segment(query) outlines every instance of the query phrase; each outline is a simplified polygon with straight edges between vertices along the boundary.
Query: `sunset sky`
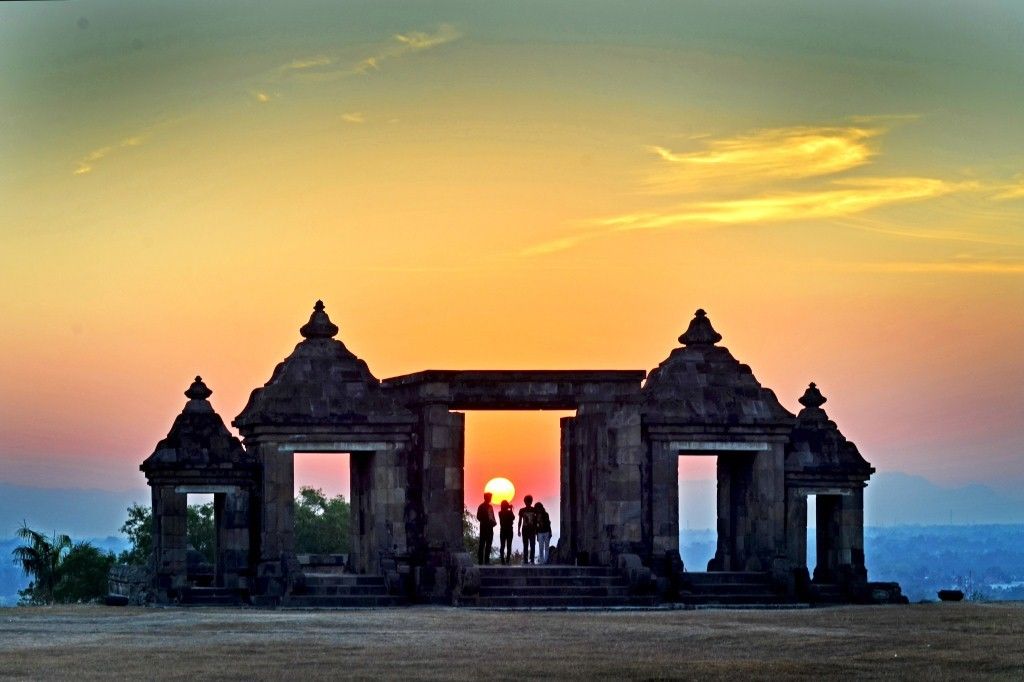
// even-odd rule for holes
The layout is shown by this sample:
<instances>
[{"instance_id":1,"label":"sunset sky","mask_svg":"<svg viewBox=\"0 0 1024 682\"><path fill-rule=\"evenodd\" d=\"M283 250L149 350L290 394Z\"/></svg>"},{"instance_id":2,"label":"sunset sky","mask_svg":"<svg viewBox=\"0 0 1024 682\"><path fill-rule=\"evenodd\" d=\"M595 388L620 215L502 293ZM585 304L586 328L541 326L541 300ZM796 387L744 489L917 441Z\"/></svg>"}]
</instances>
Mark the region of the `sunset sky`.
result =
<instances>
[{"instance_id":1,"label":"sunset sky","mask_svg":"<svg viewBox=\"0 0 1024 682\"><path fill-rule=\"evenodd\" d=\"M229 422L293 347L315 299L323 298L344 342L381 378L432 368L653 368L669 354L696 308L705 308L728 348L791 410L811 379L829 399L826 409L878 470L909 472L943 484L978 482L1008 491L1024 484L1024 3L920 2L381 3L65 2L0 4L0 481L38 487L141 488L138 464L166 432L197 372L211 385L214 406ZM499 474L547 500L557 495L557 413L470 413L467 424L467 498ZM309 461L299 471L307 480L326 473L326 465Z\"/></svg>"}]
</instances>

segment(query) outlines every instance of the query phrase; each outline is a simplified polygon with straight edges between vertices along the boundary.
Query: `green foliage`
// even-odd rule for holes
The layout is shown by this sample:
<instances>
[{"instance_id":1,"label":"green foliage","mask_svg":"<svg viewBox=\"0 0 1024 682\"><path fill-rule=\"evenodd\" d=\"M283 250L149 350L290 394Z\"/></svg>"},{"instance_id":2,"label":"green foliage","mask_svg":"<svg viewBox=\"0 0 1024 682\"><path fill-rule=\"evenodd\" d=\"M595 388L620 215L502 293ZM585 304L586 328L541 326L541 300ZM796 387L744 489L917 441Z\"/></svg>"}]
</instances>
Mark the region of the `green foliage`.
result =
<instances>
[{"instance_id":1,"label":"green foliage","mask_svg":"<svg viewBox=\"0 0 1024 682\"><path fill-rule=\"evenodd\" d=\"M187 510L187 537L188 545L202 554L206 562L214 565L216 550L216 532L214 520L214 506L212 502L200 505L188 505Z\"/></svg>"},{"instance_id":2,"label":"green foliage","mask_svg":"<svg viewBox=\"0 0 1024 682\"><path fill-rule=\"evenodd\" d=\"M350 524L351 512L350 505L341 494L329 500L322 490L309 487L302 487L295 501L294 527L296 552L328 554L333 553L346 553L350 551Z\"/></svg>"},{"instance_id":3,"label":"green foliage","mask_svg":"<svg viewBox=\"0 0 1024 682\"><path fill-rule=\"evenodd\" d=\"M465 551L473 557L476 557L479 545L479 535L475 516L464 506L462 521L463 541Z\"/></svg>"},{"instance_id":4,"label":"green foliage","mask_svg":"<svg viewBox=\"0 0 1024 682\"><path fill-rule=\"evenodd\" d=\"M29 529L25 523L15 534L25 542L12 551L13 559L32 580L27 588L18 592L22 602L30 604L50 603L53 599L54 589L60 578L60 565L72 545L70 536L54 534L50 539L40 532Z\"/></svg>"},{"instance_id":5,"label":"green foliage","mask_svg":"<svg viewBox=\"0 0 1024 682\"><path fill-rule=\"evenodd\" d=\"M108 574L115 561L115 555L110 552L104 552L87 542L81 542L73 545L61 562L59 568L59 579L53 591L53 601L64 603L86 602L106 596L108 588Z\"/></svg>"},{"instance_id":6,"label":"green foliage","mask_svg":"<svg viewBox=\"0 0 1024 682\"><path fill-rule=\"evenodd\" d=\"M153 542L153 527L152 511L150 507L136 504L132 504L128 509L128 517L119 532L127 536L131 546L117 557L119 562L135 565L147 565L152 554ZM215 559L216 544L213 502L200 505L190 505L187 509L187 539L190 546L201 553L207 562L214 563Z\"/></svg>"},{"instance_id":7,"label":"green foliage","mask_svg":"<svg viewBox=\"0 0 1024 682\"><path fill-rule=\"evenodd\" d=\"M31 604L63 603L88 601L104 596L107 591L107 575L115 560L113 553L105 553L86 542L73 544L69 536L55 534L50 538L23 525L17 532L18 537L25 542L13 550L12 555L15 561L32 580L27 588L19 592L22 603Z\"/></svg>"},{"instance_id":8,"label":"green foliage","mask_svg":"<svg viewBox=\"0 0 1024 682\"><path fill-rule=\"evenodd\" d=\"M151 507L133 503L128 509L128 518L120 528L120 532L126 536L130 543L130 548L119 555L117 562L140 566L148 564L152 554L153 540L153 525Z\"/></svg>"}]
</instances>

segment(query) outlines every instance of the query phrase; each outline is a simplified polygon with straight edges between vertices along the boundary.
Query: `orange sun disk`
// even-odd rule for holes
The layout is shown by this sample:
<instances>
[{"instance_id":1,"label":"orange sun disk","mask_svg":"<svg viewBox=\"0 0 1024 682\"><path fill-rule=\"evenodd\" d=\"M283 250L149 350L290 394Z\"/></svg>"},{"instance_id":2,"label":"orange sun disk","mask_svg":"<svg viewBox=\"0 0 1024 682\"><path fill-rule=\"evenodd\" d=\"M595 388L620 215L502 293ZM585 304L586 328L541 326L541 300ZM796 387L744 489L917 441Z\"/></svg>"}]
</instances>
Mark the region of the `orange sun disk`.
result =
<instances>
[{"instance_id":1,"label":"orange sun disk","mask_svg":"<svg viewBox=\"0 0 1024 682\"><path fill-rule=\"evenodd\" d=\"M509 479L502 477L495 477L488 481L484 488L484 493L488 492L492 494L492 504L496 505L500 505L502 501L507 501L511 503L515 496L515 487Z\"/></svg>"}]
</instances>

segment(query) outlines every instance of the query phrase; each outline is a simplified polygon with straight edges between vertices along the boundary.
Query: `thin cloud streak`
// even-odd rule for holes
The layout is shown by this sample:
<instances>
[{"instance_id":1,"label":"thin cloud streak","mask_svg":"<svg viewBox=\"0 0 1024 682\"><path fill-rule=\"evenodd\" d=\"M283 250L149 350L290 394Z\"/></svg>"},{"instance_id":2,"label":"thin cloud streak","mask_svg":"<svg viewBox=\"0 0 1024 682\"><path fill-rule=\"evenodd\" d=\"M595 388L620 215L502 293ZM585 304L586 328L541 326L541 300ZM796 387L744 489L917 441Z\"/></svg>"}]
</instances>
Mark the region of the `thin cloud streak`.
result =
<instances>
[{"instance_id":1,"label":"thin cloud streak","mask_svg":"<svg viewBox=\"0 0 1024 682\"><path fill-rule=\"evenodd\" d=\"M385 62L397 59L409 54L432 49L456 41L463 36L462 32L451 24L442 24L433 32L414 31L394 34L391 41L379 47L374 53L356 61L343 63L339 58L323 55L293 60L275 69L272 75L278 78L292 78L304 81L329 81L353 76L366 75L374 71L380 70Z\"/></svg>"},{"instance_id":2,"label":"thin cloud streak","mask_svg":"<svg viewBox=\"0 0 1024 682\"><path fill-rule=\"evenodd\" d=\"M866 164L877 151L868 144L871 139L884 133L885 129L854 126L827 127L821 126L798 126L758 130L748 134L707 141L703 150L680 153L661 146L648 147L662 162L646 181L650 189L661 192L673 192L697 189L712 182L718 185L724 180L734 184L759 180L798 179L834 174Z\"/></svg>"},{"instance_id":3,"label":"thin cloud streak","mask_svg":"<svg viewBox=\"0 0 1024 682\"><path fill-rule=\"evenodd\" d=\"M125 138L115 144L109 145L94 149L77 162L77 166L72 172L73 175L84 175L90 173L94 170L96 163L112 154L124 149L139 146L144 143L148 136L144 133Z\"/></svg>"},{"instance_id":4,"label":"thin cloud streak","mask_svg":"<svg viewBox=\"0 0 1024 682\"><path fill-rule=\"evenodd\" d=\"M922 274L975 274L1020 275L1024 274L1024 261L976 260L952 260L948 261L930 261L918 262L912 261L859 263L844 265L843 269L866 272Z\"/></svg>"},{"instance_id":5,"label":"thin cloud streak","mask_svg":"<svg viewBox=\"0 0 1024 682\"><path fill-rule=\"evenodd\" d=\"M844 187L815 191L774 194L744 199L686 204L670 212L633 214L598 220L596 224L620 230L659 229L694 223L736 224L758 222L770 222L814 218L827 218L854 214L888 204L932 198L963 188L963 184L950 183L939 179L915 177L869 178L833 183Z\"/></svg>"}]
</instances>

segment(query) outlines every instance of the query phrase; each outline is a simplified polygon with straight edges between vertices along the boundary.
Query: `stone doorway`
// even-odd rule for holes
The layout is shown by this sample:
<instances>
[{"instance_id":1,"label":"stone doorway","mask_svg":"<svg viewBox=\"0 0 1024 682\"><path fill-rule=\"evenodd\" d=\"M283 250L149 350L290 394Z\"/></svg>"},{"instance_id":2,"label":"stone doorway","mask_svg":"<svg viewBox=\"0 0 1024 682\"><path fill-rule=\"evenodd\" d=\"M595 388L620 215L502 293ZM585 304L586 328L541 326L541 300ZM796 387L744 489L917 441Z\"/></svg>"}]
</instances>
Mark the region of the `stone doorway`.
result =
<instances>
[{"instance_id":1,"label":"stone doorway","mask_svg":"<svg viewBox=\"0 0 1024 682\"><path fill-rule=\"evenodd\" d=\"M526 494L542 504L550 517L552 525L551 545L558 544L562 505L561 492L563 488L560 454L561 440L560 422L563 417L571 417L575 413L565 410L472 410L464 413L465 435L463 504L474 519L487 482L496 477L508 478L515 485L515 495L512 503L514 514L523 508ZM491 563L497 562L500 544L499 528L495 528ZM520 554L523 549L522 538L514 534L513 551ZM501 509L496 500L494 506L496 516ZM548 563L555 563L553 555Z\"/></svg>"}]
</instances>

